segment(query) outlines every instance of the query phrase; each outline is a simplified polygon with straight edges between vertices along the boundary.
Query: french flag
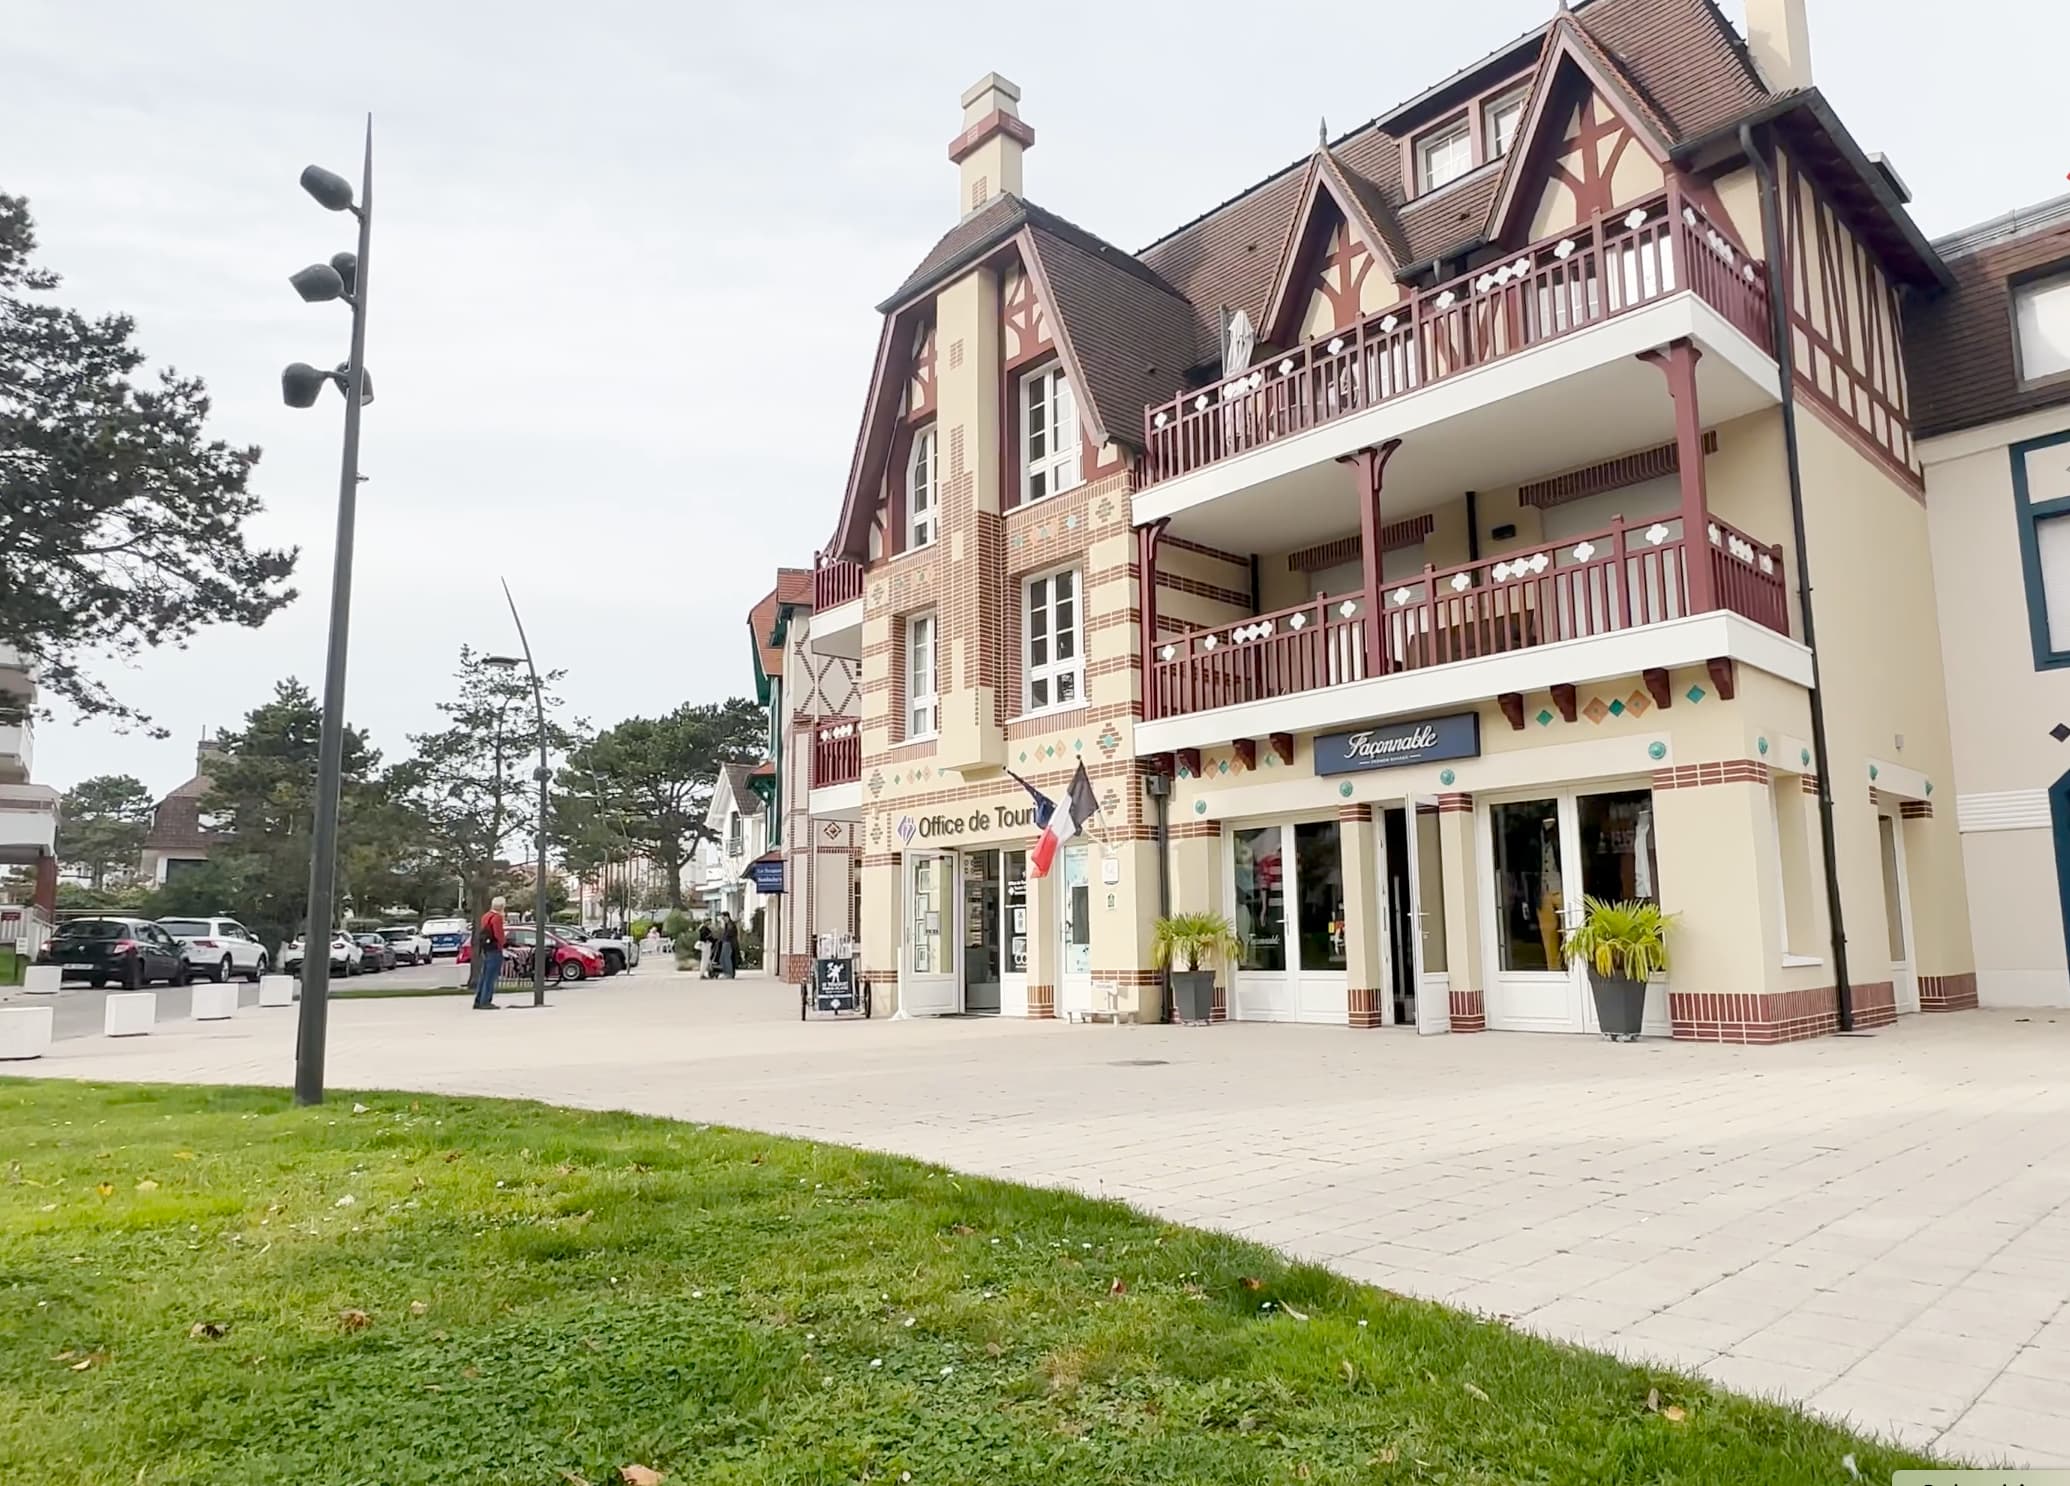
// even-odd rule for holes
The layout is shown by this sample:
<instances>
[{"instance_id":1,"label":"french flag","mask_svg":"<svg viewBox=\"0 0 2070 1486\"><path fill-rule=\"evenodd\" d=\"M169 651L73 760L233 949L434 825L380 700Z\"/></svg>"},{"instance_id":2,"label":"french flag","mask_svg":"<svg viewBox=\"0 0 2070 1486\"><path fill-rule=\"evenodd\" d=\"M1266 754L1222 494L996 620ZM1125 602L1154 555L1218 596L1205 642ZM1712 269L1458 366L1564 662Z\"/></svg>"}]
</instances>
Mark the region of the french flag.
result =
<instances>
[{"instance_id":1,"label":"french flag","mask_svg":"<svg viewBox=\"0 0 2070 1486\"><path fill-rule=\"evenodd\" d=\"M1019 776L1007 771L1030 795L1034 803L1034 816L1040 835L1031 853L1030 876L1038 879L1047 875L1061 845L1080 833L1086 822L1100 811L1084 764L1081 760L1072 779L1063 808Z\"/></svg>"}]
</instances>

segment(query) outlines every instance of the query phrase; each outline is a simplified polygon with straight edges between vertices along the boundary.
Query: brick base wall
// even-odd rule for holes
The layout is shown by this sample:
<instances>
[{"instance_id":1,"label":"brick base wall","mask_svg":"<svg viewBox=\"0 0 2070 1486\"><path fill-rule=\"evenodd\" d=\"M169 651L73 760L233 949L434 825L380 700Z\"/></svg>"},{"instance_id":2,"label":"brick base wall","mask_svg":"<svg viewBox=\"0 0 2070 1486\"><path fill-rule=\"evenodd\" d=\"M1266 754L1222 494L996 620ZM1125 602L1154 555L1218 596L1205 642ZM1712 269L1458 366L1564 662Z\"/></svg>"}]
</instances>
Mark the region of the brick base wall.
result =
<instances>
[{"instance_id":1,"label":"brick base wall","mask_svg":"<svg viewBox=\"0 0 2070 1486\"><path fill-rule=\"evenodd\" d=\"M795 985L803 983L811 976L813 964L813 956L806 954L787 954L782 956L779 973L782 980L789 984Z\"/></svg>"},{"instance_id":2,"label":"brick base wall","mask_svg":"<svg viewBox=\"0 0 2070 1486\"><path fill-rule=\"evenodd\" d=\"M1974 1009L1979 1005L1975 972L1963 972L1945 976L1923 976L1918 979L1921 1012L1947 1012Z\"/></svg>"},{"instance_id":3,"label":"brick base wall","mask_svg":"<svg viewBox=\"0 0 2070 1486\"><path fill-rule=\"evenodd\" d=\"M1032 1019L1054 1019L1056 1015L1055 1006L1055 987L1051 985L1040 985L1030 984L1027 990L1027 1016Z\"/></svg>"},{"instance_id":4,"label":"brick base wall","mask_svg":"<svg viewBox=\"0 0 2070 1486\"><path fill-rule=\"evenodd\" d=\"M1833 1034L1839 1029L1834 987L1820 987L1777 994L1669 993L1669 1009L1674 1039L1747 1044L1772 1044ZM1894 1024L1896 1017L1894 987L1890 982L1857 984L1851 988L1855 1027L1861 1031Z\"/></svg>"},{"instance_id":5,"label":"brick base wall","mask_svg":"<svg viewBox=\"0 0 2070 1486\"><path fill-rule=\"evenodd\" d=\"M1377 1028L1383 1025L1383 991L1378 989L1352 989L1348 991L1349 1003L1348 1025L1357 1029Z\"/></svg>"},{"instance_id":6,"label":"brick base wall","mask_svg":"<svg viewBox=\"0 0 2070 1486\"><path fill-rule=\"evenodd\" d=\"M1227 992L1224 986L1218 983L1214 988L1210 1019L1211 1024L1229 1021Z\"/></svg>"},{"instance_id":7,"label":"brick base wall","mask_svg":"<svg viewBox=\"0 0 2070 1486\"><path fill-rule=\"evenodd\" d=\"M1851 986L1851 1000L1856 1030L1865 1030L1895 1025L1897 1017L1894 982L1860 983Z\"/></svg>"},{"instance_id":8,"label":"brick base wall","mask_svg":"<svg viewBox=\"0 0 2070 1486\"><path fill-rule=\"evenodd\" d=\"M1485 1000L1482 990L1448 991L1450 1030L1455 1033L1478 1033L1486 1030Z\"/></svg>"}]
</instances>

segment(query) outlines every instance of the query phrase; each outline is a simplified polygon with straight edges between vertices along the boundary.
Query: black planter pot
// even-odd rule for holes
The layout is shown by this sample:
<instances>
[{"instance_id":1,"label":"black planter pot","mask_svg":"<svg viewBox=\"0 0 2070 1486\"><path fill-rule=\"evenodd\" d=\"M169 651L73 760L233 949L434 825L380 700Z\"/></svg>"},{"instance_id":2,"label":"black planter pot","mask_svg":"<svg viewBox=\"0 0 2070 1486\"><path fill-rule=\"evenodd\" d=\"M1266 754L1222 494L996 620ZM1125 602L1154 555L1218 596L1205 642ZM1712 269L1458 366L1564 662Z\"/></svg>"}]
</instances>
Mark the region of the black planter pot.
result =
<instances>
[{"instance_id":1,"label":"black planter pot","mask_svg":"<svg viewBox=\"0 0 2070 1486\"><path fill-rule=\"evenodd\" d=\"M1173 971L1170 977L1172 987L1175 1019L1183 1023L1206 1023L1211 1020L1214 998L1215 974L1211 971Z\"/></svg>"},{"instance_id":2,"label":"black planter pot","mask_svg":"<svg viewBox=\"0 0 2070 1486\"><path fill-rule=\"evenodd\" d=\"M1600 1028L1606 1038L1629 1041L1637 1039L1641 1029L1646 995L1646 983L1621 974L1607 976L1591 967L1588 973Z\"/></svg>"}]
</instances>

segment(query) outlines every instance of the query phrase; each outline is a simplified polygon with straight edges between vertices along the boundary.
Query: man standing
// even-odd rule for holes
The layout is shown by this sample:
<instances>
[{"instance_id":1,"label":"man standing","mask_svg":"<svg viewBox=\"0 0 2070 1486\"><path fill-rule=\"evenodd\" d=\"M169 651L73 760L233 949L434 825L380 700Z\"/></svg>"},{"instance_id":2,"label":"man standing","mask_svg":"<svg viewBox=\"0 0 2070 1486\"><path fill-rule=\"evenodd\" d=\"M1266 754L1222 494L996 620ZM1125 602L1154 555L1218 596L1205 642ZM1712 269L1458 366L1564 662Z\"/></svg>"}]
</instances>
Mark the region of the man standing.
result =
<instances>
[{"instance_id":1,"label":"man standing","mask_svg":"<svg viewBox=\"0 0 2070 1486\"><path fill-rule=\"evenodd\" d=\"M477 972L479 977L472 1007L478 1010L496 1010L493 996L501 974L507 937L504 912L506 900L500 895L493 898L489 909L482 917L477 933Z\"/></svg>"},{"instance_id":2,"label":"man standing","mask_svg":"<svg viewBox=\"0 0 2070 1486\"><path fill-rule=\"evenodd\" d=\"M735 979L739 949L737 925L729 911L722 915L717 957L718 970L720 978Z\"/></svg>"}]
</instances>

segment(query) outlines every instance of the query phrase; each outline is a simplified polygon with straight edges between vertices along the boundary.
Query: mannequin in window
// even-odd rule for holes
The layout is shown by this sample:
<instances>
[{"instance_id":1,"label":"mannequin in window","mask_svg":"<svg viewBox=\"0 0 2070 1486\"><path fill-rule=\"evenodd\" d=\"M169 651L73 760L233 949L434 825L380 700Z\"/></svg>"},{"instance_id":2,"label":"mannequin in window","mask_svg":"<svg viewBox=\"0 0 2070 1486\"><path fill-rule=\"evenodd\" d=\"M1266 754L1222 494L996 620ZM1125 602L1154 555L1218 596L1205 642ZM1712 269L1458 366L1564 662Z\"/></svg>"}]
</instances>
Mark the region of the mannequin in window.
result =
<instances>
[{"instance_id":1,"label":"mannequin in window","mask_svg":"<svg viewBox=\"0 0 2070 1486\"><path fill-rule=\"evenodd\" d=\"M1541 825L1538 921L1547 970L1557 970L1562 964L1560 952L1561 926L1560 914L1563 904L1557 817L1542 820Z\"/></svg>"}]
</instances>

